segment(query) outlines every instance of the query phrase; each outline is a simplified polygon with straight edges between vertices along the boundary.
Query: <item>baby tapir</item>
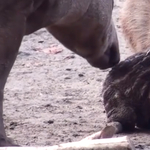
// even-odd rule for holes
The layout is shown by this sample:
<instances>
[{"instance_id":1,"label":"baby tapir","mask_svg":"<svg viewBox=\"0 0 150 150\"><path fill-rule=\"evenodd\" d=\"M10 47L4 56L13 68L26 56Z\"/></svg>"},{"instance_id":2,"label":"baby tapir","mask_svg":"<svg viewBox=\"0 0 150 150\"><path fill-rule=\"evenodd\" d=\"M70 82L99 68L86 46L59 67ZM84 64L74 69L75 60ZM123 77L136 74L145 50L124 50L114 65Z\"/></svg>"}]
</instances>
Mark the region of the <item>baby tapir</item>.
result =
<instances>
[{"instance_id":1,"label":"baby tapir","mask_svg":"<svg viewBox=\"0 0 150 150\"><path fill-rule=\"evenodd\" d=\"M104 138L110 138L115 134L120 133L126 131L134 131L135 127L136 126L140 128L144 128L146 129L150 128L150 52L143 52L132 55L111 69L106 78L104 82L102 91L103 97L103 101L107 117L107 124L102 130L102 131L95 133L89 136L82 140L90 140Z\"/></svg>"},{"instance_id":2,"label":"baby tapir","mask_svg":"<svg viewBox=\"0 0 150 150\"><path fill-rule=\"evenodd\" d=\"M131 56L114 67L112 69L108 74L104 83L102 92L103 94L103 101L105 109L107 116L107 126L101 131L100 138L106 138L114 136L112 135L118 133L125 131L134 131L135 127L135 126L146 129L150 128L150 54L149 52L145 53L138 53Z\"/></svg>"}]
</instances>

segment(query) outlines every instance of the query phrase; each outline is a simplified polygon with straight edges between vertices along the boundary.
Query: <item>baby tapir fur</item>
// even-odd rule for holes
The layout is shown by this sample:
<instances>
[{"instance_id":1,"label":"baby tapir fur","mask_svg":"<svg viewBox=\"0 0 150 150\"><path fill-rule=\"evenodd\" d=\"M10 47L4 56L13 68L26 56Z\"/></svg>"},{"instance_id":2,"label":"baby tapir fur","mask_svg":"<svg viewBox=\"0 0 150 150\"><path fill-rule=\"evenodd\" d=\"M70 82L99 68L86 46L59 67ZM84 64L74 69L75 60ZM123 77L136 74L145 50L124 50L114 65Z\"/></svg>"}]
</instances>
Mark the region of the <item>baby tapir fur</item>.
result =
<instances>
[{"instance_id":1,"label":"baby tapir fur","mask_svg":"<svg viewBox=\"0 0 150 150\"><path fill-rule=\"evenodd\" d=\"M125 131L134 131L136 125L138 128L149 129L150 127L150 54L149 52L145 53L138 53L131 56L114 67L112 69L108 74L105 81L104 81L102 93L103 95L103 101L107 117L107 125L101 132L100 138L106 138L114 136L112 135L118 133Z\"/></svg>"}]
</instances>

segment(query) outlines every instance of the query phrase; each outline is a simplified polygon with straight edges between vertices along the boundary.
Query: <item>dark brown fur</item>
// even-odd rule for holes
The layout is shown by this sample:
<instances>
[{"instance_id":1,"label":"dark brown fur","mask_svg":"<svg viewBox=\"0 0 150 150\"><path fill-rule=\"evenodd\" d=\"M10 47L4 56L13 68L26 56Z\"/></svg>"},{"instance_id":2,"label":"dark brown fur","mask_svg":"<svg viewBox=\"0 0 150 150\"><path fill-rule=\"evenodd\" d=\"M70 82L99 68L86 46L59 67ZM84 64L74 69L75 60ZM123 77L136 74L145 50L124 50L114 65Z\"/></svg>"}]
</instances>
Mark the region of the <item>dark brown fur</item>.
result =
<instances>
[{"instance_id":1,"label":"dark brown fur","mask_svg":"<svg viewBox=\"0 0 150 150\"><path fill-rule=\"evenodd\" d=\"M72 51L84 58L93 66L101 69L105 69L113 66L118 63L120 58L118 45L118 41L115 28L112 19L113 0L103 1L105 0L0 0L0 146L13 146L13 144L7 139L4 128L3 121L3 92L7 78L15 60L23 37L25 35L31 34L35 31L44 27L56 38L65 46Z\"/></svg>"},{"instance_id":2,"label":"dark brown fur","mask_svg":"<svg viewBox=\"0 0 150 150\"><path fill-rule=\"evenodd\" d=\"M123 61L112 69L107 76L104 84L103 91L104 104L107 116L108 122L107 126L101 131L88 137L88 139L106 138L111 137L116 133L127 131L133 131L136 125L140 128L150 128L150 68L150 54L143 53L139 53L130 57ZM150 0L125 0L121 14L120 18L122 31L128 44L133 51L136 52L148 51L150 48Z\"/></svg>"},{"instance_id":3,"label":"dark brown fur","mask_svg":"<svg viewBox=\"0 0 150 150\"><path fill-rule=\"evenodd\" d=\"M104 105L107 116L107 118L108 126L112 127L113 126L115 128L114 133L119 133L125 131L134 131L135 126L140 127L138 128L150 129L150 53L139 53L132 56L131 56L114 67L112 69L107 76L103 87L103 95ZM104 128L105 130L102 130L101 137L108 137L104 134L107 134L106 129Z\"/></svg>"}]
</instances>

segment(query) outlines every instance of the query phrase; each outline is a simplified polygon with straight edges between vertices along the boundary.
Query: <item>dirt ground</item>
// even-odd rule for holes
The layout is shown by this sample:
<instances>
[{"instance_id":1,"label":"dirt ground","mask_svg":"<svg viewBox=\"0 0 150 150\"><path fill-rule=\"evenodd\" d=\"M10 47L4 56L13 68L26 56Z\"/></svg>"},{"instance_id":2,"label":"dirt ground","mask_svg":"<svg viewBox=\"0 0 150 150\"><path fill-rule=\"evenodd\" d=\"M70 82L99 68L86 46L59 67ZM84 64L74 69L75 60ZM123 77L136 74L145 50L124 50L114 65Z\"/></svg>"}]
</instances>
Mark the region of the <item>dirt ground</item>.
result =
<instances>
[{"instance_id":1,"label":"dirt ground","mask_svg":"<svg viewBox=\"0 0 150 150\"><path fill-rule=\"evenodd\" d=\"M7 135L14 139L16 143L26 146L46 146L79 140L102 129L106 122L106 118L102 101L101 94L102 84L108 71L108 70L103 71L92 67L82 58L71 52L64 47L44 29L42 29L28 36L24 37L19 54L7 82L5 90L4 114L6 131L7 131ZM119 23L119 11L123 4L123 0L115 0L115 5L113 15L117 30L119 39L121 55L121 59L124 59L132 54L126 46L125 42L122 35ZM150 149L149 135L148 132L138 132L133 134L129 134L137 149ZM49 50L55 50L53 49L60 50L60 53L54 54L45 53ZM118 136L122 136L125 134L120 134Z\"/></svg>"}]
</instances>

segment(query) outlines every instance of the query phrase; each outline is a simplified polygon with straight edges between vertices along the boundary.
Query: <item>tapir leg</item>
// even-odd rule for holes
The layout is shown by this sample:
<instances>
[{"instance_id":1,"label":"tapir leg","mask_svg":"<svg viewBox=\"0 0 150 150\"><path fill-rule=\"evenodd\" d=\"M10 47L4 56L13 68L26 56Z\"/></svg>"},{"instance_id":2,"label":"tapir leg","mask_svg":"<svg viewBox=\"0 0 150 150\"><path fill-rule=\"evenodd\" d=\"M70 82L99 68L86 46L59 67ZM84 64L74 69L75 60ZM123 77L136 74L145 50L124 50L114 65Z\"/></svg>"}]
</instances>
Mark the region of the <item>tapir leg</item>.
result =
<instances>
[{"instance_id":1,"label":"tapir leg","mask_svg":"<svg viewBox=\"0 0 150 150\"><path fill-rule=\"evenodd\" d=\"M6 134L4 129L3 118L3 92L6 81L10 71L16 58L21 41L24 33L25 25L25 17L20 13L14 13L10 11L5 10L5 12L1 11L0 14L0 146L13 146L13 144L7 139Z\"/></svg>"}]
</instances>

